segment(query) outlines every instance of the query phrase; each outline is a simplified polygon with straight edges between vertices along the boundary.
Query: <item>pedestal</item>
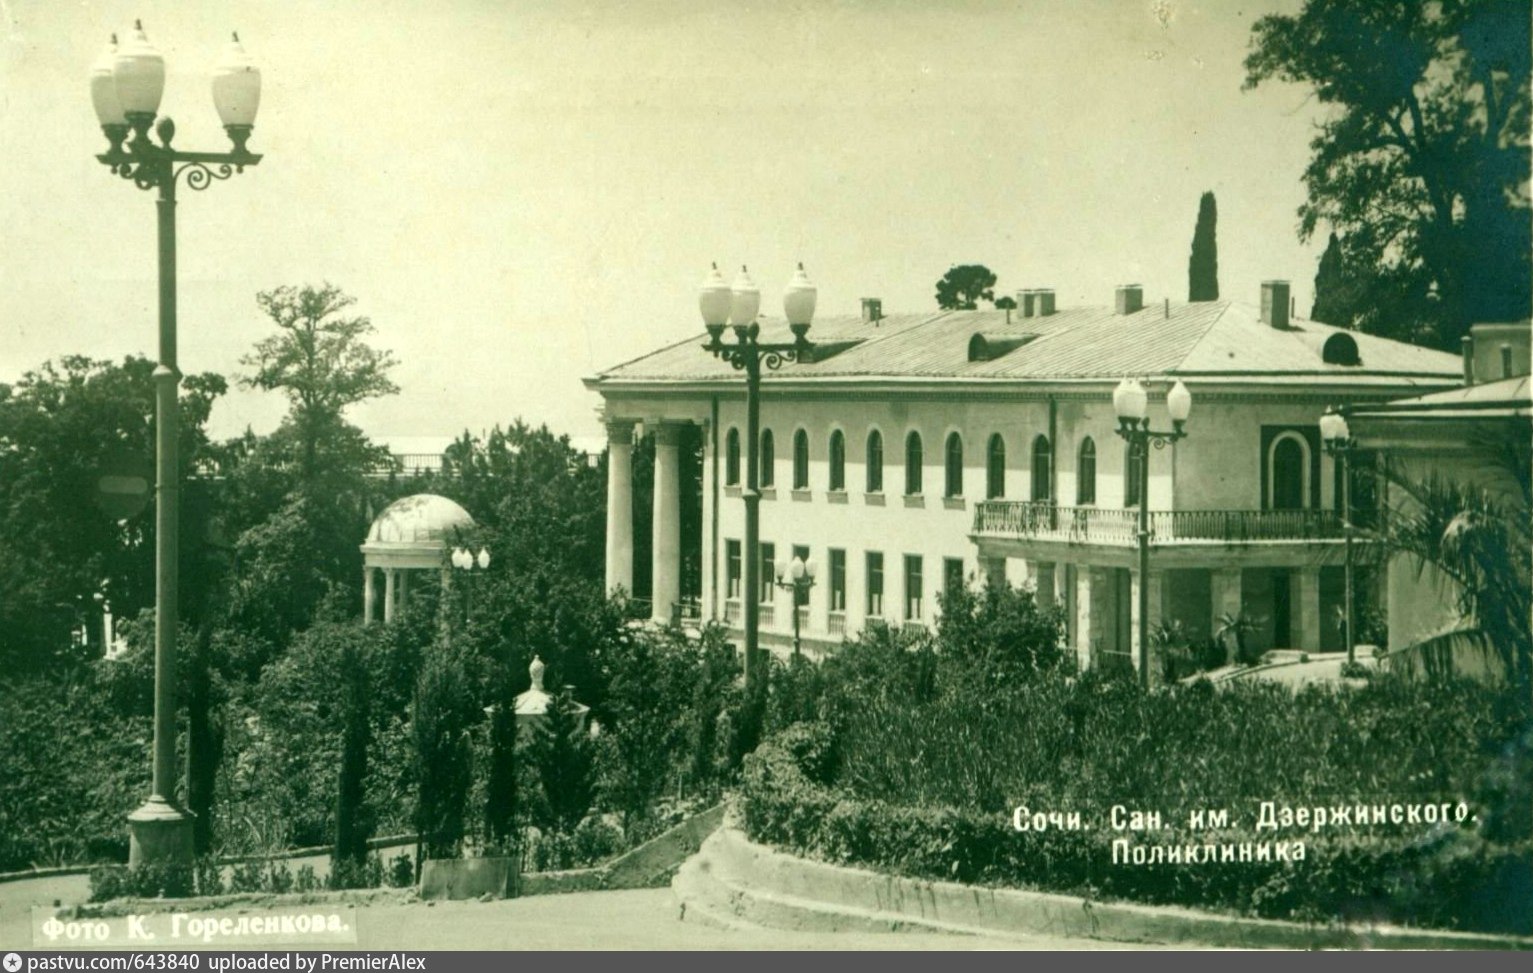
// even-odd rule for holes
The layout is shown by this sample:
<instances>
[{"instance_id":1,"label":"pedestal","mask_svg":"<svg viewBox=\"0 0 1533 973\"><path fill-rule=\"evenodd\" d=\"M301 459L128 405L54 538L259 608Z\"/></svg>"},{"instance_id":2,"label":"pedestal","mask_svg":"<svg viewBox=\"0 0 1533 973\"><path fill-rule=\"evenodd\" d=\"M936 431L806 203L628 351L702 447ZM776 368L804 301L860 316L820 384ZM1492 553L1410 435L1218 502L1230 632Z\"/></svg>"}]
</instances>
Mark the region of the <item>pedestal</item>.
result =
<instances>
[{"instance_id":1,"label":"pedestal","mask_svg":"<svg viewBox=\"0 0 1533 973\"><path fill-rule=\"evenodd\" d=\"M154 795L128 817L130 836L129 866L148 865L190 865L194 859L193 815Z\"/></svg>"}]
</instances>

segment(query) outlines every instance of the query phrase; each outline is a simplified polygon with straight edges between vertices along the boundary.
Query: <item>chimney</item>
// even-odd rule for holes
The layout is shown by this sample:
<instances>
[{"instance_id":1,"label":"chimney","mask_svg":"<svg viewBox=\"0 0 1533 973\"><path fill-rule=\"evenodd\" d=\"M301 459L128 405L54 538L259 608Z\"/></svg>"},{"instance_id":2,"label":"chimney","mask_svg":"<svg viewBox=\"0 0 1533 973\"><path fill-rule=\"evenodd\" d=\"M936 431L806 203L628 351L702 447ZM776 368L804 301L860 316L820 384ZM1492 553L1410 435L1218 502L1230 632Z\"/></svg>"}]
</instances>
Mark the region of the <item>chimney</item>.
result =
<instances>
[{"instance_id":1,"label":"chimney","mask_svg":"<svg viewBox=\"0 0 1533 973\"><path fill-rule=\"evenodd\" d=\"M861 298L862 310L862 322L876 324L882 318L881 299L877 298Z\"/></svg>"},{"instance_id":2,"label":"chimney","mask_svg":"<svg viewBox=\"0 0 1533 973\"><path fill-rule=\"evenodd\" d=\"M1287 280L1268 280L1261 284L1261 320L1272 328L1282 330L1288 328L1290 307L1290 286Z\"/></svg>"},{"instance_id":3,"label":"chimney","mask_svg":"<svg viewBox=\"0 0 1533 973\"><path fill-rule=\"evenodd\" d=\"M1474 385L1474 359L1473 338L1467 335L1461 338L1461 347L1463 378L1465 386Z\"/></svg>"},{"instance_id":4,"label":"chimney","mask_svg":"<svg viewBox=\"0 0 1533 973\"><path fill-rule=\"evenodd\" d=\"M1034 291L1036 316L1040 317L1053 315L1055 311L1055 294L1052 288L1039 288Z\"/></svg>"},{"instance_id":5,"label":"chimney","mask_svg":"<svg viewBox=\"0 0 1533 973\"><path fill-rule=\"evenodd\" d=\"M1135 313L1144 307L1142 286L1138 284L1119 285L1116 290L1116 313L1120 315L1126 315Z\"/></svg>"},{"instance_id":6,"label":"chimney","mask_svg":"<svg viewBox=\"0 0 1533 973\"><path fill-rule=\"evenodd\" d=\"M1036 292L1030 289L1025 289L1017 292L1017 299L1022 318L1030 318L1035 316L1036 308Z\"/></svg>"}]
</instances>

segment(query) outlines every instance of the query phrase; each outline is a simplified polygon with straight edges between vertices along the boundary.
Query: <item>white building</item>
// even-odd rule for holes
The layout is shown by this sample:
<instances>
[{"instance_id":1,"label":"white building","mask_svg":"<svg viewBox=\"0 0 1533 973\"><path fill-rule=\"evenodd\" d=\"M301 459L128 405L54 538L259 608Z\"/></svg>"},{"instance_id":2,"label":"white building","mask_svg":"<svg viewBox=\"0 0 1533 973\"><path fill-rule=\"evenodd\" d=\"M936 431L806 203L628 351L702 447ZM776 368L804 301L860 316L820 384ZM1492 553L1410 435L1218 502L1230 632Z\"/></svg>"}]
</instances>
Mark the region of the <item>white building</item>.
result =
<instances>
[{"instance_id":1,"label":"white building","mask_svg":"<svg viewBox=\"0 0 1533 973\"><path fill-rule=\"evenodd\" d=\"M1069 639L1084 663L1137 654L1135 524L1140 497L1148 501L1154 545L1149 583L1150 620L1177 618L1195 634L1208 635L1220 615L1242 613L1259 624L1258 647L1341 648L1340 628L1327 623L1342 602L1342 546L1334 466L1321 448L1317 421L1328 404L1379 402L1453 388L1462 382L1458 357L1293 318L1287 282L1264 283L1259 304L1146 302L1138 285L1119 288L1110 307L1057 308L1053 291L1022 291L1017 310L881 315L877 301L866 300L862 316L816 320L808 336L818 348L810 360L765 373L762 394L762 645L783 646L791 627L789 596L770 584L776 562L812 554L821 570L800 617L806 643L833 644L874 618L915 625L932 621L938 590L982 572L1036 584L1040 598L1066 607ZM667 617L681 593L677 432L684 423L704 426L701 614L739 625L743 579L744 377L703 350L701 335L588 378L603 399L610 446L608 584L632 587L631 449L636 423L656 437L653 586L656 618ZM1195 396L1187 438L1152 455L1147 485L1130 475L1110 398L1123 376L1139 376L1151 391L1151 419L1165 427L1164 391L1179 378ZM782 321L763 321L762 341L790 341Z\"/></svg>"}]
</instances>

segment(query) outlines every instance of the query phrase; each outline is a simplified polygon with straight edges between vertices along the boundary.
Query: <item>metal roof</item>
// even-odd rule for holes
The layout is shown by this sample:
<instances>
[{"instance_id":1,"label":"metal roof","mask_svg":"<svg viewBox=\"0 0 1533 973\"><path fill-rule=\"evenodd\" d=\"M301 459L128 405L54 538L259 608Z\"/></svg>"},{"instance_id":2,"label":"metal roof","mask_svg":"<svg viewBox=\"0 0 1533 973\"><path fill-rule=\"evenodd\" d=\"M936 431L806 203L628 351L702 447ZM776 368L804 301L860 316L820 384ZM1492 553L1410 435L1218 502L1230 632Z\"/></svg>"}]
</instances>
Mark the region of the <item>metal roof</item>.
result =
<instances>
[{"instance_id":1,"label":"metal roof","mask_svg":"<svg viewBox=\"0 0 1533 973\"><path fill-rule=\"evenodd\" d=\"M1294 318L1286 329L1275 329L1262 321L1256 308L1236 301L1155 303L1129 315L1117 314L1112 307L1060 308L1052 315L1027 317L999 310L891 314L873 323L854 315L816 320L809 338L826 346L826 355L766 375L767 380L928 379L971 380L977 383L1118 378L1131 375L1175 375L1287 384L1297 379L1394 386L1409 385L1439 386L1461 380L1460 357L1358 332L1347 332L1357 344L1361 364L1350 366L1323 362L1321 348L1330 336L1345 329ZM593 388L637 384L737 381L737 372L702 349L702 334L604 371L588 381ZM969 341L980 332L989 340L1010 334L1038 336L988 360L969 361ZM791 342L784 321L762 320L761 341Z\"/></svg>"}]
</instances>

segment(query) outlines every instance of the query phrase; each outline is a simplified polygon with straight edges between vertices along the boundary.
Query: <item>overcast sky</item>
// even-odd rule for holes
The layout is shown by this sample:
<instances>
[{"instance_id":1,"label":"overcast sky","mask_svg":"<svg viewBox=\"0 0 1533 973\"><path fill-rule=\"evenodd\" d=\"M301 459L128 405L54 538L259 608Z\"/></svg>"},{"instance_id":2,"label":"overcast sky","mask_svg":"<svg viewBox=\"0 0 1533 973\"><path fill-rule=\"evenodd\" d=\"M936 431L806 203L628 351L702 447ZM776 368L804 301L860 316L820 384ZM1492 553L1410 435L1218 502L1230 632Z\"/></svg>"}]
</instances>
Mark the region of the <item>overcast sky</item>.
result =
<instances>
[{"instance_id":1,"label":"overcast sky","mask_svg":"<svg viewBox=\"0 0 1533 973\"><path fill-rule=\"evenodd\" d=\"M399 395L355 409L351 417L373 436L445 436L522 416L581 437L600 432L582 376L700 331L694 291L712 259L730 272L748 262L772 314L796 259L820 286L820 313L855 313L860 296L880 296L887 312L934 308L933 284L952 263L985 263L1000 276L999 291L1052 285L1061 305L1109 304L1115 283L1143 282L1147 300L1186 298L1186 262L1200 192L1216 192L1221 293L1254 304L1262 278L1291 278L1301 310L1308 308L1321 240L1302 246L1294 234L1316 104L1301 88L1240 91L1251 22L1268 10L1291 12L1299 2L1103 0L942 3L859 0L753 3L696 0L255 2L0 0L7 29L0 58L0 114L8 157L0 214L0 382L65 353L115 358L155 350L154 202L93 159L105 145L91 109L85 75L110 34L140 17L170 67L162 113L175 117L181 149L224 149L206 78L232 28L264 70L263 100L251 145L264 163L202 193L183 191L179 208L181 369L238 375L240 357L270 329L253 297L275 285L330 281L350 292L378 328L372 342L397 354ZM273 429L285 407L277 395L235 390L215 410L215 435Z\"/></svg>"}]
</instances>

